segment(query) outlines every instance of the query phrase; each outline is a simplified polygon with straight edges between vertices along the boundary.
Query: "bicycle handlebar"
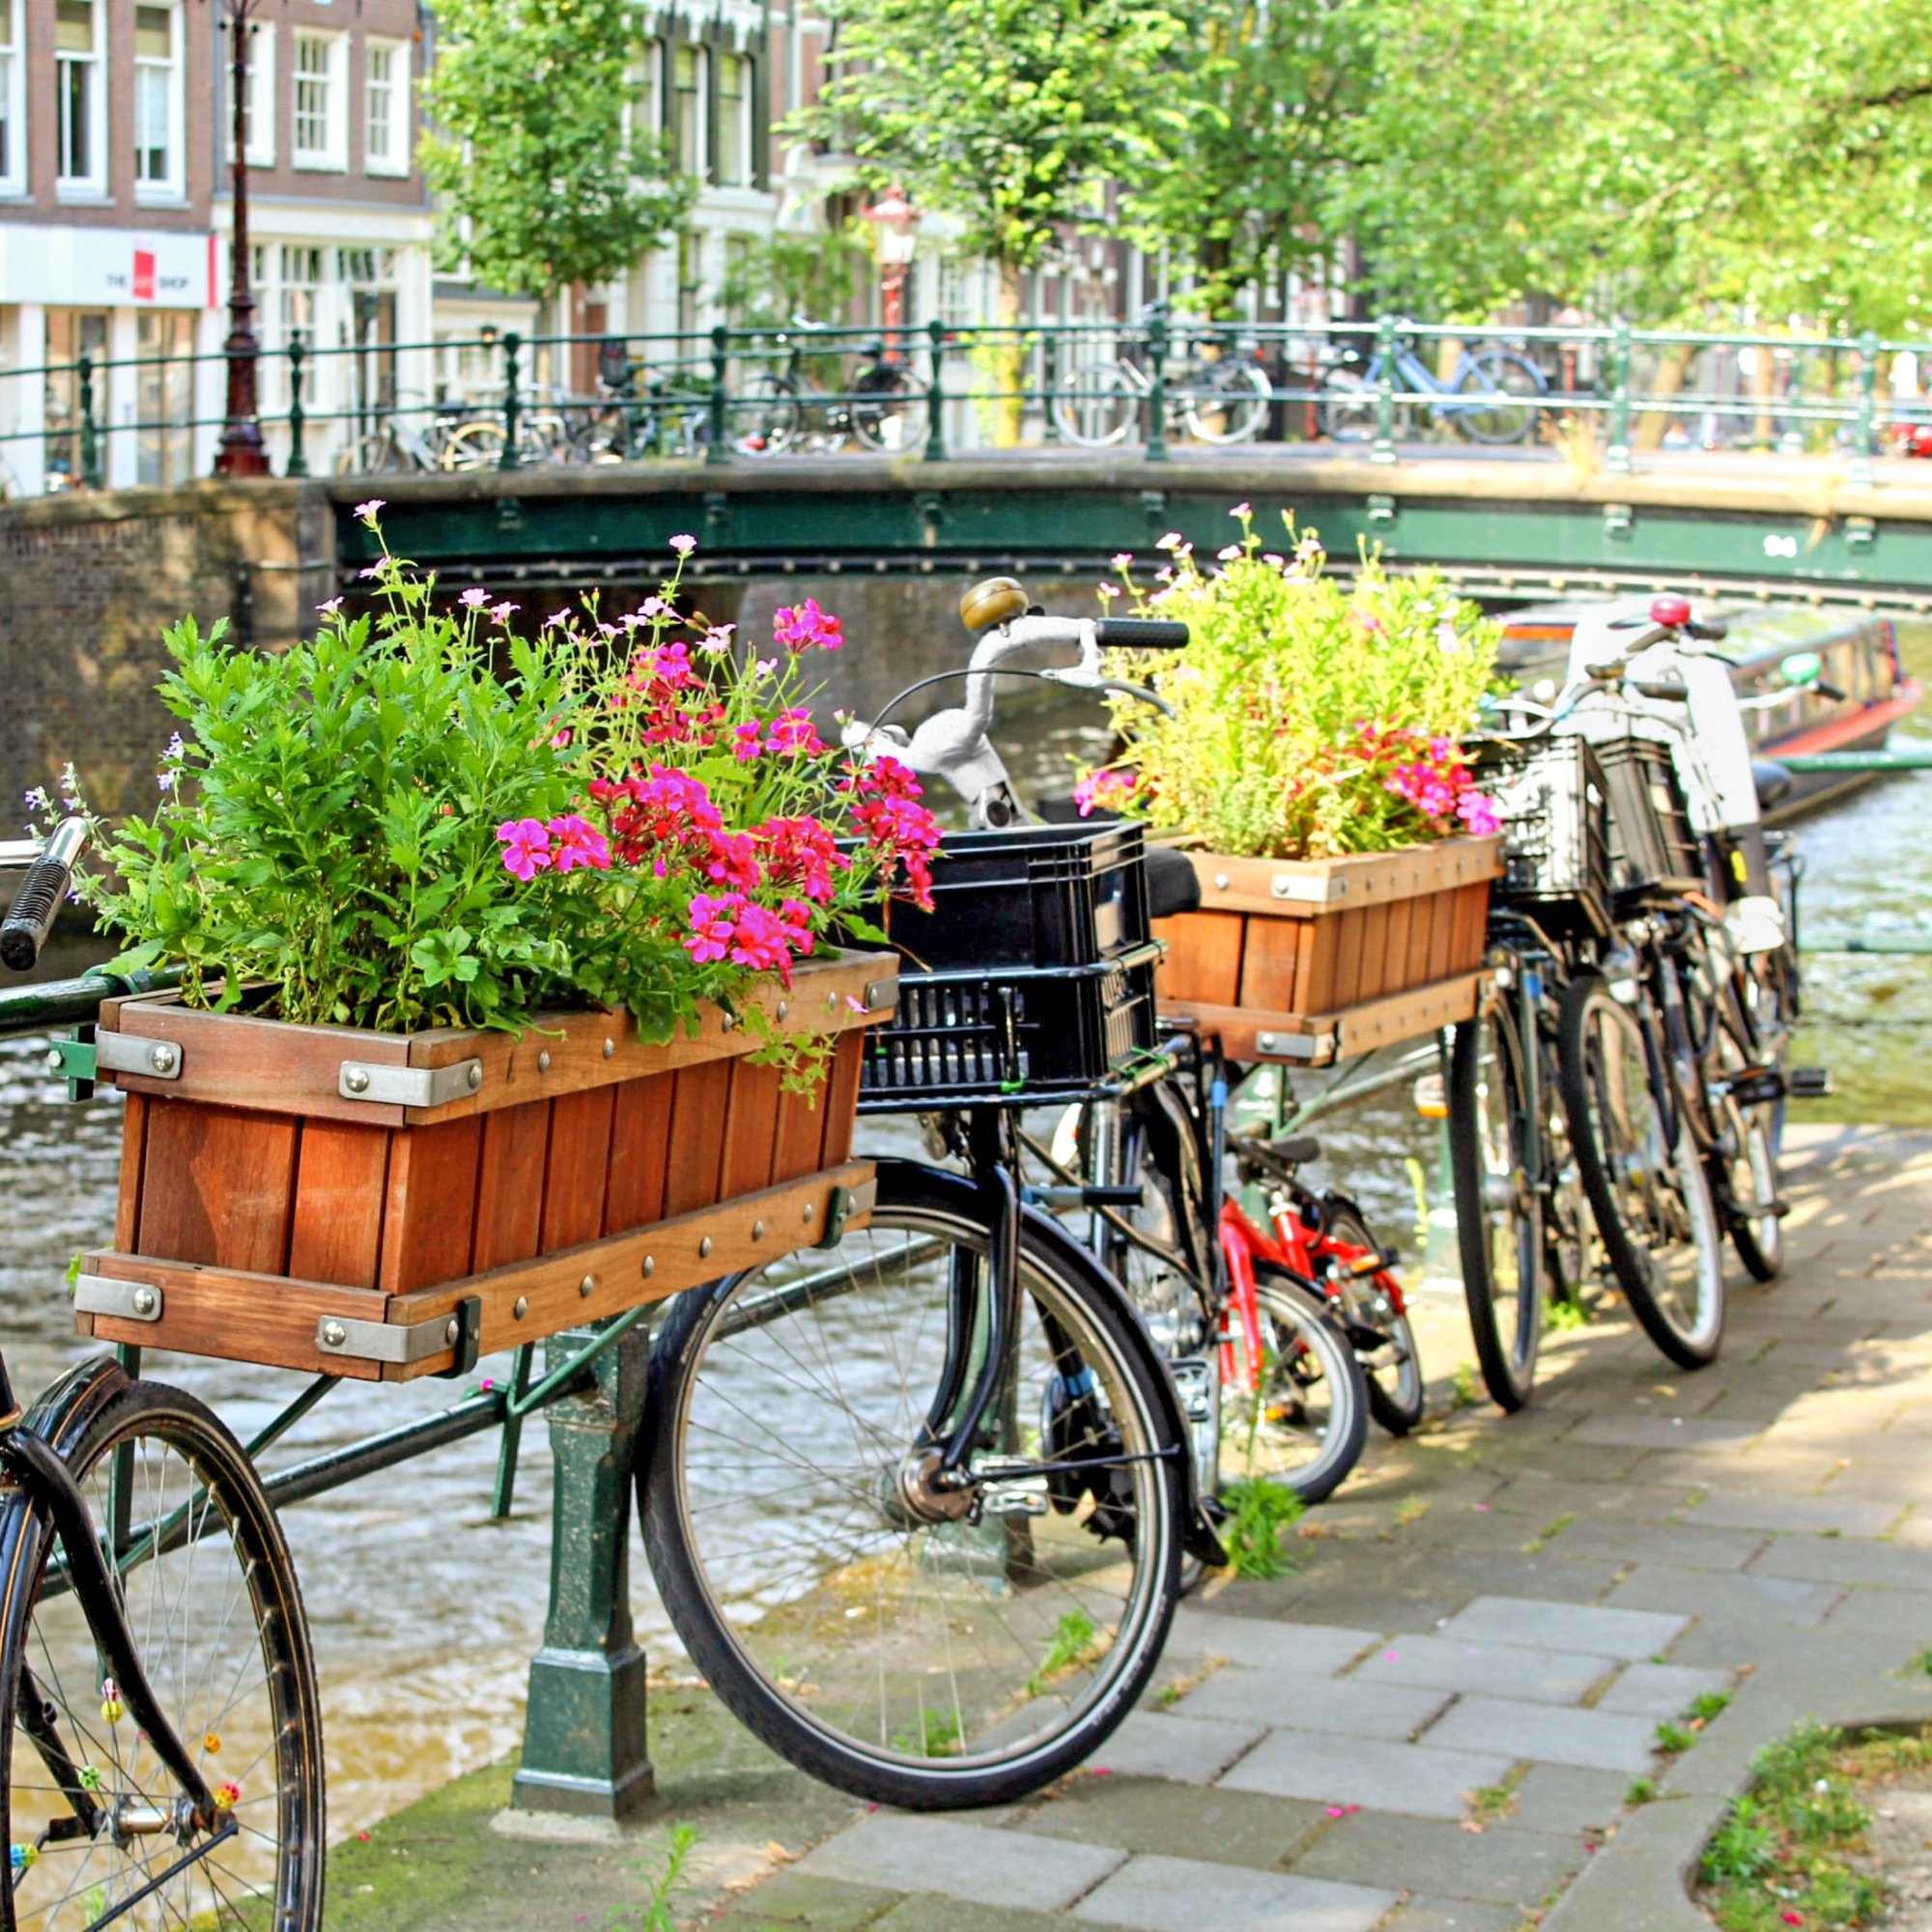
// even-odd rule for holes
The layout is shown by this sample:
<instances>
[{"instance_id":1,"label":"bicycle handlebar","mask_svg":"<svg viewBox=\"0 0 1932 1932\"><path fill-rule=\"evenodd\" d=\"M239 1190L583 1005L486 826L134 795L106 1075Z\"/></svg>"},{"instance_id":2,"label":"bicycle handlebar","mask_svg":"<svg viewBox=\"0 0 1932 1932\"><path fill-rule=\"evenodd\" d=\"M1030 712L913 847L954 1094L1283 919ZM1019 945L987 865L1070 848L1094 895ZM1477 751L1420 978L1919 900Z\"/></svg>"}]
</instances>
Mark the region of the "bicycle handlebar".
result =
<instances>
[{"instance_id":1,"label":"bicycle handlebar","mask_svg":"<svg viewBox=\"0 0 1932 1932\"><path fill-rule=\"evenodd\" d=\"M86 819L75 815L62 820L34 859L4 921L0 923L0 963L14 971L30 970L37 962L61 902L70 888L72 870L86 844L89 827Z\"/></svg>"},{"instance_id":2,"label":"bicycle handlebar","mask_svg":"<svg viewBox=\"0 0 1932 1932\"><path fill-rule=\"evenodd\" d=\"M1097 621L1094 626L1096 643L1101 648L1165 650L1185 648L1189 640L1189 627L1184 623L1172 620L1142 618L1110 618Z\"/></svg>"}]
</instances>

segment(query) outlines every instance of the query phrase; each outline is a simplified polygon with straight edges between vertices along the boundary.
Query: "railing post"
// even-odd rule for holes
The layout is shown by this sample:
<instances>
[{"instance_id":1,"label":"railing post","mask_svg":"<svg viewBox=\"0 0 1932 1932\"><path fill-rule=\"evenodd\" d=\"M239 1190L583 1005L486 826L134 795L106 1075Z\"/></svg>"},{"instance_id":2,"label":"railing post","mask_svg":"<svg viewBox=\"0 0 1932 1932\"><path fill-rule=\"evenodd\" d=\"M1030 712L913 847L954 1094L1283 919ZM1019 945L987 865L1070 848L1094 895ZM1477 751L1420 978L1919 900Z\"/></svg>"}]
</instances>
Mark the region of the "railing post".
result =
<instances>
[{"instance_id":1,"label":"railing post","mask_svg":"<svg viewBox=\"0 0 1932 1932\"><path fill-rule=\"evenodd\" d=\"M945 461L947 456L944 424L945 396L944 389L944 365L947 328L942 318L932 317L926 325L929 348L929 378L927 395L927 430L923 459L929 462Z\"/></svg>"},{"instance_id":2,"label":"railing post","mask_svg":"<svg viewBox=\"0 0 1932 1932\"><path fill-rule=\"evenodd\" d=\"M505 383L503 406L504 441L498 457L498 469L512 471L522 466L518 432L521 413L521 401L519 393L519 367L522 339L519 331L505 332L503 339Z\"/></svg>"},{"instance_id":3,"label":"railing post","mask_svg":"<svg viewBox=\"0 0 1932 1932\"><path fill-rule=\"evenodd\" d=\"M1391 464L1398 460L1395 442L1395 388L1398 326L1395 316L1384 314L1378 323L1378 356L1379 371L1377 393L1376 433L1371 454L1372 463Z\"/></svg>"},{"instance_id":4,"label":"railing post","mask_svg":"<svg viewBox=\"0 0 1932 1932\"><path fill-rule=\"evenodd\" d=\"M1611 350L1611 412L1605 465L1608 473L1627 474L1632 470L1631 425L1631 394L1632 332L1628 321L1615 323Z\"/></svg>"},{"instance_id":5,"label":"railing post","mask_svg":"<svg viewBox=\"0 0 1932 1932\"><path fill-rule=\"evenodd\" d=\"M1151 379L1149 405L1151 414L1147 445L1148 461L1165 461L1168 457L1166 417L1167 410L1167 388L1165 363L1169 346L1167 322L1164 310L1157 310L1151 318L1148 328L1148 344Z\"/></svg>"},{"instance_id":6,"label":"railing post","mask_svg":"<svg viewBox=\"0 0 1932 1932\"><path fill-rule=\"evenodd\" d=\"M634 1816L655 1794L647 1748L645 1655L635 1643L630 1605L629 1557L636 1444L644 1406L651 1344L646 1323L639 1322L596 1360L594 1390L557 1402L546 1411L553 1449L553 1540L550 1596L543 1647L531 1663L525 1747L513 1786L513 1807L608 1819ZM546 1367L554 1367L594 1341L594 1331L577 1330L554 1336L546 1345Z\"/></svg>"},{"instance_id":7,"label":"railing post","mask_svg":"<svg viewBox=\"0 0 1932 1932\"><path fill-rule=\"evenodd\" d=\"M708 434L705 460L710 466L729 463L731 454L727 440L728 418L728 370L729 329L721 323L712 329L712 383L708 405Z\"/></svg>"},{"instance_id":8,"label":"railing post","mask_svg":"<svg viewBox=\"0 0 1932 1932\"><path fill-rule=\"evenodd\" d=\"M288 349L290 394L289 424L291 440L286 475L295 478L305 477L310 473L304 446L305 412L302 393L304 373L305 347L300 330L292 331Z\"/></svg>"},{"instance_id":9,"label":"railing post","mask_svg":"<svg viewBox=\"0 0 1932 1932\"><path fill-rule=\"evenodd\" d=\"M87 487L99 487L98 469L99 456L98 436L94 419L94 365L90 355L82 351L77 357L77 386L79 421L77 434L79 479Z\"/></svg>"},{"instance_id":10,"label":"railing post","mask_svg":"<svg viewBox=\"0 0 1932 1932\"><path fill-rule=\"evenodd\" d=\"M1856 485L1867 487L1873 483L1877 422L1877 386L1879 370L1880 343L1876 332L1867 330L1858 339L1861 359L1854 453L1849 469L1850 479Z\"/></svg>"}]
</instances>

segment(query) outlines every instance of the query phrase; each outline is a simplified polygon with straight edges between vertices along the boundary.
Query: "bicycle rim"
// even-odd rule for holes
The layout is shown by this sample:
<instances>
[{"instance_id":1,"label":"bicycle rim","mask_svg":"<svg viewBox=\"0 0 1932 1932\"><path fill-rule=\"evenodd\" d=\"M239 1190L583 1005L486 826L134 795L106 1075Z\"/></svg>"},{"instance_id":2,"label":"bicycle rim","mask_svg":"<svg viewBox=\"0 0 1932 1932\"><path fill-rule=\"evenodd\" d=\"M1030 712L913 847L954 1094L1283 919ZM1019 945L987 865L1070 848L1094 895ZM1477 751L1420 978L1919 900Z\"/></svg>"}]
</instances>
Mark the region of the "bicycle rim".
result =
<instances>
[{"instance_id":1,"label":"bicycle rim","mask_svg":"<svg viewBox=\"0 0 1932 1932\"><path fill-rule=\"evenodd\" d=\"M1319 418L1323 434L1333 441L1366 441L1377 434L1377 390L1361 378L1334 371L1324 380L1318 400Z\"/></svg>"},{"instance_id":2,"label":"bicycle rim","mask_svg":"<svg viewBox=\"0 0 1932 1932\"><path fill-rule=\"evenodd\" d=\"M1605 1251L1634 1312L1661 1351L1684 1368L1702 1366L1716 1355L1724 1318L1720 1234L1702 1157L1688 1124L1681 1122L1673 1146L1654 1085L1640 1024L1601 980L1591 976L1573 983L1565 1001L1559 1059L1574 1145Z\"/></svg>"},{"instance_id":3,"label":"bicycle rim","mask_svg":"<svg viewBox=\"0 0 1932 1932\"><path fill-rule=\"evenodd\" d=\"M1084 447L1108 447L1125 440L1133 428L1142 397L1136 384L1119 364L1108 364L1076 371L1053 404L1053 420L1063 440Z\"/></svg>"},{"instance_id":4,"label":"bicycle rim","mask_svg":"<svg viewBox=\"0 0 1932 1932\"><path fill-rule=\"evenodd\" d=\"M1483 397L1480 407L1453 407L1455 426L1466 439L1486 444L1510 444L1525 440L1534 430L1544 387L1532 365L1508 353L1492 352L1476 355L1456 385L1457 397Z\"/></svg>"},{"instance_id":5,"label":"bicycle rim","mask_svg":"<svg viewBox=\"0 0 1932 1932\"><path fill-rule=\"evenodd\" d=\"M1533 1385L1543 1320L1545 1243L1541 1203L1528 1181L1535 1122L1527 1093L1526 1067L1513 1016L1498 998L1487 999L1473 1021L1457 1026L1451 1061L1451 1166L1465 1298L1485 1386L1500 1407L1513 1412L1527 1402Z\"/></svg>"},{"instance_id":6,"label":"bicycle rim","mask_svg":"<svg viewBox=\"0 0 1932 1932\"><path fill-rule=\"evenodd\" d=\"M1427 1394L1413 1329L1379 1275L1359 1278L1342 1269L1335 1276L1349 1317L1351 1343L1365 1379L1366 1393L1374 1419L1390 1435L1403 1435L1422 1420ZM1375 1252L1378 1246L1363 1219L1349 1206L1331 1201L1324 1215L1327 1237L1346 1246Z\"/></svg>"},{"instance_id":7,"label":"bicycle rim","mask_svg":"<svg viewBox=\"0 0 1932 1932\"><path fill-rule=\"evenodd\" d=\"M178 1391L141 1382L118 1385L62 1447L99 1528L125 1524L114 1540L129 1627L156 1695L236 1827L225 1838L172 1830L179 1791L102 1674L97 1647L55 1542L24 1496L11 1506L3 1532L10 1572L0 1669L0 1729L7 1840L14 1849L14 1877L0 1924L23 1932L74 1932L120 1909L113 1923L145 1932L183 1926L308 1932L322 1923L324 1861L322 1745L313 1672L294 1570L268 1501L239 1446L202 1406Z\"/></svg>"},{"instance_id":8,"label":"bicycle rim","mask_svg":"<svg viewBox=\"0 0 1932 1932\"><path fill-rule=\"evenodd\" d=\"M1264 375L1250 363L1226 361L1203 366L1179 384L1179 399L1187 431L1196 440L1218 445L1230 445L1252 440L1264 424L1272 391Z\"/></svg>"},{"instance_id":9,"label":"bicycle rim","mask_svg":"<svg viewBox=\"0 0 1932 1932\"><path fill-rule=\"evenodd\" d=\"M859 398L852 406L852 425L855 438L864 446L878 453L896 453L923 448L927 432L925 392L923 385L902 372L895 369L890 384L882 383Z\"/></svg>"},{"instance_id":10,"label":"bicycle rim","mask_svg":"<svg viewBox=\"0 0 1932 1932\"><path fill-rule=\"evenodd\" d=\"M1318 1290L1282 1270L1258 1263L1256 1269L1256 1295L1262 1321L1262 1355L1258 1381L1245 1360L1245 1350L1237 1350L1237 1375L1222 1390L1219 1441L1221 1485L1257 1480L1278 1483L1311 1505L1328 1497L1352 1470L1367 1440L1368 1397L1364 1373Z\"/></svg>"},{"instance_id":11,"label":"bicycle rim","mask_svg":"<svg viewBox=\"0 0 1932 1932\"><path fill-rule=\"evenodd\" d=\"M759 1737L816 1776L865 1797L921 1807L988 1803L1035 1789L1075 1763L1122 1719L1154 1664L1172 1612L1179 1557L1182 1446L1167 1441L1145 1350L1129 1320L1064 1267L1037 1236L1025 1237L1020 1334L973 1466L1012 1468L980 1490L978 1520L922 1521L902 1478L927 1414L970 1385L975 1320L984 1301L986 1237L964 1183L933 1186L887 1168L871 1228L851 1233L831 1256L817 1251L738 1276L677 1309L658 1346L644 1529L654 1572L681 1638L725 1702Z\"/></svg>"}]
</instances>

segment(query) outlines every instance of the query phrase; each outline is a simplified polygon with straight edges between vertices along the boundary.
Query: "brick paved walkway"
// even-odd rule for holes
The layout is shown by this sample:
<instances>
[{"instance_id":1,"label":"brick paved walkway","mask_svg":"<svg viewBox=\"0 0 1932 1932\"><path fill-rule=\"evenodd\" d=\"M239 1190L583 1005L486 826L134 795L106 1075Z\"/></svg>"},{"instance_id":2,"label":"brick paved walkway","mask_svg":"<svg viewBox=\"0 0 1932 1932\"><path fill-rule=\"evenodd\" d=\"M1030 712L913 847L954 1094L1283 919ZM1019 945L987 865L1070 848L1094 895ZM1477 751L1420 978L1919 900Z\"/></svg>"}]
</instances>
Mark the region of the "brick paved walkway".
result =
<instances>
[{"instance_id":1,"label":"brick paved walkway","mask_svg":"<svg viewBox=\"0 0 1932 1932\"><path fill-rule=\"evenodd\" d=\"M1773 1289L1748 1288L1738 1271L1723 1360L1695 1377L1672 1371L1624 1320L1551 1338L1536 1406L1514 1419L1467 1406L1400 1445L1379 1437L1341 1497L1310 1519L1299 1574L1274 1582L1219 1581L1183 1610L1157 1688L1089 1770L1028 1805L947 1819L870 1811L732 1901L719 1924L881 1932L1041 1932L1074 1925L1189 1932L1507 1932L1539 1921L1558 1932L1661 1932L1709 1926L1684 1896L1682 1875L1760 1745L1804 1716L1839 1720L1932 1715L1932 1676L1902 1671L1932 1638L1932 1134L1833 1127L1793 1133L1788 1274ZM1439 1407L1469 1344L1459 1307L1426 1307L1422 1342ZM1681 1756L1659 1756L1655 1728L1711 1690L1736 1693ZM1628 1804L1636 1779L1651 1780L1654 1802Z\"/></svg>"}]
</instances>

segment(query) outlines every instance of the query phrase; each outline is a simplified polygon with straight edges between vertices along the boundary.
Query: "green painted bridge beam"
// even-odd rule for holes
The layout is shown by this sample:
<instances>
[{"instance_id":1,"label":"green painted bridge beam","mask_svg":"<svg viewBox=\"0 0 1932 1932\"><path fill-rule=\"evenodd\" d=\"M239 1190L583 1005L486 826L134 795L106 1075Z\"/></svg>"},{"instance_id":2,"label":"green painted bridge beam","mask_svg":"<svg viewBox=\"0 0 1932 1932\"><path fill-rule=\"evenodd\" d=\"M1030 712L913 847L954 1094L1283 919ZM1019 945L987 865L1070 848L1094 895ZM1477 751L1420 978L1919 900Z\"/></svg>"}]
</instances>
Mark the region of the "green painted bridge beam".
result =
<instances>
[{"instance_id":1,"label":"green painted bridge beam","mask_svg":"<svg viewBox=\"0 0 1932 1932\"><path fill-rule=\"evenodd\" d=\"M1932 746L1921 749L1853 751L1781 756L1776 761L1794 773L1899 772L1932 769Z\"/></svg>"}]
</instances>

